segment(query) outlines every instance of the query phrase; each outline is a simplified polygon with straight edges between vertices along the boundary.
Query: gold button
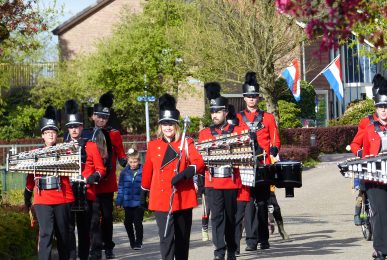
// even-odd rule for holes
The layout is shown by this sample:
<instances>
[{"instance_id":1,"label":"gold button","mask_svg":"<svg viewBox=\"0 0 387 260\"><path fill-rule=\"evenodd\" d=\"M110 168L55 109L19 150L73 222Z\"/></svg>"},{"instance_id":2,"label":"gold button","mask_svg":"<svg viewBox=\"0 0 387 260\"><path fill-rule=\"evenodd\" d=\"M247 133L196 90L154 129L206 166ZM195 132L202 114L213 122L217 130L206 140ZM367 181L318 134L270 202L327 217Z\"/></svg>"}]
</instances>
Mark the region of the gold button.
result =
<instances>
[{"instance_id":1,"label":"gold button","mask_svg":"<svg viewBox=\"0 0 387 260\"><path fill-rule=\"evenodd\" d=\"M161 192L164 192L164 189L161 189Z\"/></svg>"}]
</instances>

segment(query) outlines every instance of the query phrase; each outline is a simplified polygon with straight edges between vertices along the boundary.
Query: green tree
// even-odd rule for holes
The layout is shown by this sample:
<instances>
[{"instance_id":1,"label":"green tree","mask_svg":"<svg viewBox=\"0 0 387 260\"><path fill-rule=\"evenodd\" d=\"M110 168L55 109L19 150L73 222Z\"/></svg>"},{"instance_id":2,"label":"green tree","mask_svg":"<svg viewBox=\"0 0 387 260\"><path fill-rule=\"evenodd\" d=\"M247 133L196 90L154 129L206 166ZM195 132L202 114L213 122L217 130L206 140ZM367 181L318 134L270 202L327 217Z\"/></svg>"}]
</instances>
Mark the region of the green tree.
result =
<instances>
[{"instance_id":1,"label":"green tree","mask_svg":"<svg viewBox=\"0 0 387 260\"><path fill-rule=\"evenodd\" d=\"M223 82L242 84L246 71L255 71L260 85L260 91L267 102L267 111L273 113L278 120L278 102L273 95L276 77L276 69L280 70L291 62L283 59L298 47L303 38L301 30L292 19L277 13L273 2L263 0L249 1L214 0L199 0L197 6L187 17L185 25L178 34L181 38L183 57L192 68L192 74L203 81L216 80Z\"/></svg>"}]
</instances>

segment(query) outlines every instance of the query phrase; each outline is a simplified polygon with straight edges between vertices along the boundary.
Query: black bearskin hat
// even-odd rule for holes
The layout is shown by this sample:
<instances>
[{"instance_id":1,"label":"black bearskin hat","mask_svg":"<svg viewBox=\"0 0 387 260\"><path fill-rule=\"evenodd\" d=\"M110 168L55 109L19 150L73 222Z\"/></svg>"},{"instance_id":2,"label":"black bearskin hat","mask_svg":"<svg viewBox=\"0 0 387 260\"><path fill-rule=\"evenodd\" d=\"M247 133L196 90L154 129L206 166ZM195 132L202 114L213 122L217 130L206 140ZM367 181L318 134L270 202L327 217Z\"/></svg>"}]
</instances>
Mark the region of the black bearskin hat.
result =
<instances>
[{"instance_id":1,"label":"black bearskin hat","mask_svg":"<svg viewBox=\"0 0 387 260\"><path fill-rule=\"evenodd\" d=\"M223 109L227 110L228 100L224 97L220 95L220 90L221 88L219 83L217 82L210 82L204 84L205 92L206 90L206 95L210 102L210 108L211 112L216 112Z\"/></svg>"},{"instance_id":2,"label":"black bearskin hat","mask_svg":"<svg viewBox=\"0 0 387 260\"><path fill-rule=\"evenodd\" d=\"M235 108L233 105L229 104L228 107L227 122L231 125L239 125L239 120L236 115Z\"/></svg>"},{"instance_id":3,"label":"black bearskin hat","mask_svg":"<svg viewBox=\"0 0 387 260\"><path fill-rule=\"evenodd\" d=\"M385 104L387 104L387 81L382 75L378 74L376 74L373 79L372 84L373 82L373 90L372 88L373 93L373 97L375 104L375 106Z\"/></svg>"},{"instance_id":4,"label":"black bearskin hat","mask_svg":"<svg viewBox=\"0 0 387 260\"><path fill-rule=\"evenodd\" d=\"M56 111L54 107L50 105L46 108L46 110L44 116L41 118L40 123L40 129L42 133L46 130L54 130L58 132L59 130L57 123Z\"/></svg>"},{"instance_id":5,"label":"black bearskin hat","mask_svg":"<svg viewBox=\"0 0 387 260\"><path fill-rule=\"evenodd\" d=\"M257 81L256 74L255 72L247 72L245 76L245 81L243 85L242 84L243 95L259 95L259 85Z\"/></svg>"},{"instance_id":6,"label":"black bearskin hat","mask_svg":"<svg viewBox=\"0 0 387 260\"><path fill-rule=\"evenodd\" d=\"M99 103L94 105L94 109L93 110L94 114L105 116L110 116L110 110L113 104L113 103L114 96L111 91L109 91L101 96L99 100Z\"/></svg>"},{"instance_id":7,"label":"black bearskin hat","mask_svg":"<svg viewBox=\"0 0 387 260\"><path fill-rule=\"evenodd\" d=\"M166 93L159 98L159 119L158 123L160 123L164 121L172 121L178 123L179 121L180 113L176 108L176 101L174 97Z\"/></svg>"},{"instance_id":8,"label":"black bearskin hat","mask_svg":"<svg viewBox=\"0 0 387 260\"><path fill-rule=\"evenodd\" d=\"M72 126L76 126L83 125L83 122L82 117L80 113L78 113L78 105L75 100L72 99L65 102L65 109L66 121L66 125L67 127L71 125Z\"/></svg>"}]
</instances>

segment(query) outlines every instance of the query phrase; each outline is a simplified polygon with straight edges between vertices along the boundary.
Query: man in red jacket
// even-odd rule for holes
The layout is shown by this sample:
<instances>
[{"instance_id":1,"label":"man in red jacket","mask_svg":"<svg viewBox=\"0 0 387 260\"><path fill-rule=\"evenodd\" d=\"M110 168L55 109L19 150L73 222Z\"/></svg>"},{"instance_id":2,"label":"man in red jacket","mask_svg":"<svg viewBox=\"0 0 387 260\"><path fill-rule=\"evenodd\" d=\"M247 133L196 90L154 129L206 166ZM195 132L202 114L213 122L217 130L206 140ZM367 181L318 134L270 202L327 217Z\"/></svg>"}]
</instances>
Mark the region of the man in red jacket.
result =
<instances>
[{"instance_id":1,"label":"man in red jacket","mask_svg":"<svg viewBox=\"0 0 387 260\"><path fill-rule=\"evenodd\" d=\"M361 119L358 126L358 131L355 136L350 145L351 150L354 155L358 157L362 157L363 149L363 141L365 130L369 125L373 125L378 120L378 116L376 112ZM356 178L354 180L354 187L356 191L358 191L356 198L354 217L354 221L355 225L359 226L363 223L360 217L361 211L361 207L363 200L365 189L364 185L364 181ZM372 90L374 95L376 94L378 84L376 82L383 81L383 77L379 74L374 76L373 81L372 81L374 85Z\"/></svg>"},{"instance_id":2,"label":"man in red jacket","mask_svg":"<svg viewBox=\"0 0 387 260\"><path fill-rule=\"evenodd\" d=\"M91 226L92 214L99 216L98 211L93 211L93 203L96 199L96 184L105 174L105 166L97 144L92 140L86 140L82 139L81 135L83 128L83 122L81 114L78 113L78 106L75 100L69 100L65 103L66 125L69 134L65 137L65 142L77 141L81 148L82 174L78 179L72 179L71 182L75 200L72 206L70 217L70 235L69 239L70 249L70 259L77 259L76 249L75 228L75 224L77 225L78 237L78 257L82 260L87 260L89 256L90 244L90 240L95 238L95 235L98 231L99 225Z\"/></svg>"},{"instance_id":3,"label":"man in red jacket","mask_svg":"<svg viewBox=\"0 0 387 260\"><path fill-rule=\"evenodd\" d=\"M108 92L100 97L99 103L94 106L92 118L95 124L95 127L101 129L104 134L106 141L106 146L108 157L105 162L106 170L106 177L101 179L96 189L97 193L97 198L93 206L100 209L102 216L101 227L102 241L93 241L91 256L92 257L96 256L97 260L102 250L102 243L105 250L106 259L114 259L115 257L113 251L115 244L112 240L113 232L113 194L118 190L116 172L116 161L118 160L121 166L125 167L127 163L120 132L107 125L108 119L109 121L110 112L113 102L113 96L111 92ZM101 221L99 218L93 218L92 223Z\"/></svg>"},{"instance_id":4,"label":"man in red jacket","mask_svg":"<svg viewBox=\"0 0 387 260\"><path fill-rule=\"evenodd\" d=\"M247 72L245 82L242 87L243 91L244 100L246 104L246 109L237 114L239 121L239 126L250 131L250 135L254 141L257 154L267 154L267 156L263 157L260 163L264 163L268 164L272 163L270 155L276 157L279 151L280 145L280 138L278 128L275 119L273 115L264 111L258 110L257 106L259 95L259 86L257 81L255 72ZM252 251L256 250L259 241L261 249L267 249L271 246L268 241L269 237L268 222L268 200L270 197L270 185L260 185L250 189L251 197L250 202L246 207L246 251ZM283 223L278 223L278 225L283 227ZM253 221L256 216L258 221ZM258 209L255 208L254 201ZM257 236L258 229L258 238Z\"/></svg>"},{"instance_id":5,"label":"man in red jacket","mask_svg":"<svg viewBox=\"0 0 387 260\"><path fill-rule=\"evenodd\" d=\"M237 194L242 185L240 176L238 170L231 167L219 168L221 167L209 167L207 164L207 169L205 173L206 177L205 187L211 187L210 198L212 233L212 239L215 247L214 254L214 259L225 259L225 255L227 250L227 260L237 259L235 255L237 247L235 239L235 217L237 209ZM205 83L206 94L210 102L210 106L211 116L213 124L211 126L200 131L199 136L199 143L208 140L213 140L217 137L233 133L239 133L241 129L237 126L231 125L227 123L228 105L228 100L224 97L220 96L220 86L218 82Z\"/></svg>"},{"instance_id":6,"label":"man in red jacket","mask_svg":"<svg viewBox=\"0 0 387 260\"><path fill-rule=\"evenodd\" d=\"M374 121L374 123L367 126L364 130L362 157L371 156L375 156L382 152L387 152L387 80L379 74L378 78L373 80L374 88L373 90L374 96L376 114L378 115L378 120ZM374 259L381 260L387 256L387 186L383 182L369 181L365 180L365 187L372 211L371 219L373 234L373 245L374 251L373 255Z\"/></svg>"},{"instance_id":7,"label":"man in red jacket","mask_svg":"<svg viewBox=\"0 0 387 260\"><path fill-rule=\"evenodd\" d=\"M70 212L70 205L74 200L69 178L64 176L52 176L28 174L24 194L25 207L29 209L31 205L32 192L34 195L34 207L39 225L38 260L45 260L51 259L51 251L54 232L57 239L59 259L64 260L69 259L68 244L68 232ZM40 127L43 139L46 147L50 147L56 145L58 130L55 109L50 105L40 122Z\"/></svg>"}]
</instances>

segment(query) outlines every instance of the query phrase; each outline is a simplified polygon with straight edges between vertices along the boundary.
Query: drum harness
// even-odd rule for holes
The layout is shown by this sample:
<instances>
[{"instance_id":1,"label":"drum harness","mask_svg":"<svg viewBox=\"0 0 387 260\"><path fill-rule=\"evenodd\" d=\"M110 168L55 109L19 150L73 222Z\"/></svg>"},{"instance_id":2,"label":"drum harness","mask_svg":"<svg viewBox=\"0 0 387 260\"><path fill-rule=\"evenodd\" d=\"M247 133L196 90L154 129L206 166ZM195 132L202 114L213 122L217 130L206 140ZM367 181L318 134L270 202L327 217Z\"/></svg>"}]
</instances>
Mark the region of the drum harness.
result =
<instances>
[{"instance_id":1,"label":"drum harness","mask_svg":"<svg viewBox=\"0 0 387 260\"><path fill-rule=\"evenodd\" d=\"M251 134L250 137L251 138L254 145L255 151L255 157L257 154L261 154L261 150L263 154L263 158L264 164L266 161L266 156L264 152L264 150L258 143L256 132L257 132L265 127L263 123L262 123L264 112L263 110L258 110L258 115L255 115L253 120L251 123L246 116L245 112L242 110L240 113L244 122L249 128L249 132L255 134Z\"/></svg>"},{"instance_id":2,"label":"drum harness","mask_svg":"<svg viewBox=\"0 0 387 260\"><path fill-rule=\"evenodd\" d=\"M210 181L212 181L212 177L219 178L225 178L232 177L232 180L234 180L234 177L232 165L226 165L218 167L210 166L209 165ZM210 126L211 134L215 137L219 135L221 135L221 136L231 134L233 131L235 126L230 124L229 123L229 127L226 131L222 128L220 128L221 132L221 134L220 134L216 131L216 127L213 125Z\"/></svg>"},{"instance_id":3,"label":"drum harness","mask_svg":"<svg viewBox=\"0 0 387 260\"><path fill-rule=\"evenodd\" d=\"M380 127L380 125L379 121L374 121L373 124L374 124L375 132L380 136L381 140L381 148L380 152L387 152L387 129L382 130Z\"/></svg>"}]
</instances>

